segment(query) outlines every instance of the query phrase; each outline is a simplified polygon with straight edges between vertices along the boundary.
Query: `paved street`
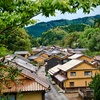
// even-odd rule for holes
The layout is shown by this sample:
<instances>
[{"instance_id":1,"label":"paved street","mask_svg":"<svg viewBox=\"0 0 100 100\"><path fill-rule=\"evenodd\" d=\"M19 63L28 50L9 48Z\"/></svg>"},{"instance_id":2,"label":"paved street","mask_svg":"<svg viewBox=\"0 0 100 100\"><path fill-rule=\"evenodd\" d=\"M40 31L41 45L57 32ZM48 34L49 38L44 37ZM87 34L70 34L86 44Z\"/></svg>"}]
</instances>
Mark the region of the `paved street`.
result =
<instances>
[{"instance_id":1,"label":"paved street","mask_svg":"<svg viewBox=\"0 0 100 100\"><path fill-rule=\"evenodd\" d=\"M38 70L37 74L44 79L47 80L51 87L51 90L45 94L45 100L68 100L64 94L63 93L59 93L55 87L57 85L52 85L48 78L48 77L45 76L45 69L46 68L42 67Z\"/></svg>"}]
</instances>

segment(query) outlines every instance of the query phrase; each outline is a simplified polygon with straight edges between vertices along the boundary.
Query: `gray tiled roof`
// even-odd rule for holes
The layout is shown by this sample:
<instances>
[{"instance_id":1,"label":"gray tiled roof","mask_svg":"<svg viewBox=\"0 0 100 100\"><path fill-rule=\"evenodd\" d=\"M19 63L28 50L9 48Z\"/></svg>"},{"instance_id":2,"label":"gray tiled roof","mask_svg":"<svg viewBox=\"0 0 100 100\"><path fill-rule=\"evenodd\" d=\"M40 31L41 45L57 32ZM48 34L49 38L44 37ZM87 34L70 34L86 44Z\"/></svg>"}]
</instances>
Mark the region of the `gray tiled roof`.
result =
<instances>
[{"instance_id":1,"label":"gray tiled roof","mask_svg":"<svg viewBox=\"0 0 100 100\"><path fill-rule=\"evenodd\" d=\"M29 51L15 51L14 54L25 54L29 53Z\"/></svg>"},{"instance_id":2,"label":"gray tiled roof","mask_svg":"<svg viewBox=\"0 0 100 100\"><path fill-rule=\"evenodd\" d=\"M38 67L34 66L28 62L22 59L15 56L16 57L14 57L10 55L5 57L5 62L4 60L5 64L7 61L12 62L9 64L15 65L22 68L23 69L24 68L34 72L36 72L37 68Z\"/></svg>"}]
</instances>

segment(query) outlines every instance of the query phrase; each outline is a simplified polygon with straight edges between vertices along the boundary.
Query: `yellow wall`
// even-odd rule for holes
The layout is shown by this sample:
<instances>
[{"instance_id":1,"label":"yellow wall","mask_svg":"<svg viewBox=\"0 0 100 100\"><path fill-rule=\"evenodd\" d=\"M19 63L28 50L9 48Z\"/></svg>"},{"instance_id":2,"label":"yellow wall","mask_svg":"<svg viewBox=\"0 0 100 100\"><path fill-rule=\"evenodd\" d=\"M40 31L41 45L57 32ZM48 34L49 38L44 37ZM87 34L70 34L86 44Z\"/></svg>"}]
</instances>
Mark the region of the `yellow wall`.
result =
<instances>
[{"instance_id":1,"label":"yellow wall","mask_svg":"<svg viewBox=\"0 0 100 100\"><path fill-rule=\"evenodd\" d=\"M91 78L86 78L88 79L84 78L86 79L76 79L68 80L64 82L64 87L66 88L70 88L70 82L74 82L74 87L83 87L88 86L88 83L91 82ZM86 85L86 83L87 83L87 84Z\"/></svg>"},{"instance_id":2,"label":"yellow wall","mask_svg":"<svg viewBox=\"0 0 100 100\"><path fill-rule=\"evenodd\" d=\"M86 60L91 63L91 58L84 56L82 56L79 58L78 59L82 60Z\"/></svg>"},{"instance_id":3,"label":"yellow wall","mask_svg":"<svg viewBox=\"0 0 100 100\"><path fill-rule=\"evenodd\" d=\"M90 64L88 64L84 62L80 64L72 69L73 70L79 70L82 69L80 70L92 69L97 69Z\"/></svg>"},{"instance_id":4,"label":"yellow wall","mask_svg":"<svg viewBox=\"0 0 100 100\"><path fill-rule=\"evenodd\" d=\"M21 95L22 97L22 99L21 100L42 100L42 92L29 92L25 93L21 93L20 95L18 93L17 98L16 100L20 100L21 96L20 98Z\"/></svg>"},{"instance_id":5,"label":"yellow wall","mask_svg":"<svg viewBox=\"0 0 100 100\"><path fill-rule=\"evenodd\" d=\"M66 77L71 78L76 78L74 79L81 78L90 78L91 76L86 76L84 75L84 71L88 71L92 71L92 76L96 75L95 74L96 70L84 70L82 71L83 70L79 71L70 71L68 72L68 76ZM72 76L71 77L70 72L76 72L76 76Z\"/></svg>"},{"instance_id":6,"label":"yellow wall","mask_svg":"<svg viewBox=\"0 0 100 100\"><path fill-rule=\"evenodd\" d=\"M67 72L67 79L64 83L64 87L69 88L70 86L70 82L74 82L74 87L85 87L87 83L88 84L91 80L91 76L87 75L84 75L84 72L87 71L91 71L92 72L92 76L94 76L97 71L98 73L98 70L91 65L84 63L81 64L75 67ZM70 73L72 72L76 72L76 76L71 76Z\"/></svg>"},{"instance_id":7,"label":"yellow wall","mask_svg":"<svg viewBox=\"0 0 100 100\"><path fill-rule=\"evenodd\" d=\"M70 78L82 78L91 77L89 76L84 76L84 71L92 71L92 76L94 76L96 71L98 70L91 65L84 63L81 64L75 67L71 70L70 69L67 73L67 77ZM70 76L70 72L76 72L76 76Z\"/></svg>"}]
</instances>

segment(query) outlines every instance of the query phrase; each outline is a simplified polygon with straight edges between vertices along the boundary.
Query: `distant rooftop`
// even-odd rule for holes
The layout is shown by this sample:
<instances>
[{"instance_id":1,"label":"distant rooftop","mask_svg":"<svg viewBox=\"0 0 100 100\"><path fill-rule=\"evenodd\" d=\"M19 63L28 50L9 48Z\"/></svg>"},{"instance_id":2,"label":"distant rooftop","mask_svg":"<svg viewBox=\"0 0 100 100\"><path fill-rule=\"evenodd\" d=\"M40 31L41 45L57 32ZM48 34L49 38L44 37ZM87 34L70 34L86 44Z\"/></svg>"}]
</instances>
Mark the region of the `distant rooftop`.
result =
<instances>
[{"instance_id":1,"label":"distant rooftop","mask_svg":"<svg viewBox=\"0 0 100 100\"><path fill-rule=\"evenodd\" d=\"M67 58L72 59L76 59L84 55L82 54L75 54Z\"/></svg>"},{"instance_id":2,"label":"distant rooftop","mask_svg":"<svg viewBox=\"0 0 100 100\"><path fill-rule=\"evenodd\" d=\"M29 53L29 51L15 51L14 54L25 54Z\"/></svg>"}]
</instances>

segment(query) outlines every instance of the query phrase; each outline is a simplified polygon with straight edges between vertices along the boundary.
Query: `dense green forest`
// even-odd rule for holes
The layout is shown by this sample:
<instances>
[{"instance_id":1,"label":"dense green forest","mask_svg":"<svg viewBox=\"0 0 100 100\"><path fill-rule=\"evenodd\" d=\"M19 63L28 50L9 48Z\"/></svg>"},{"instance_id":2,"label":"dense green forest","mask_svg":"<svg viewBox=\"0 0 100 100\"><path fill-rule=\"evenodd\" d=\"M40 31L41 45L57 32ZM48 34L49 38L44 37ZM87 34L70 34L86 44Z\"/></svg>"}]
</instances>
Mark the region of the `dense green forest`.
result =
<instances>
[{"instance_id":1,"label":"dense green forest","mask_svg":"<svg viewBox=\"0 0 100 100\"><path fill-rule=\"evenodd\" d=\"M92 56L98 54L100 54L100 18L96 20L95 19L94 25L92 27L88 25L83 24L79 24L75 25L73 24L64 26L60 26L55 28L53 28L45 32L40 36L42 37L38 37L37 40L40 45L46 45L44 46L53 45L58 45L62 47L67 47L67 46L71 48L87 48L90 50L84 53L88 54L86 55Z\"/></svg>"},{"instance_id":2,"label":"dense green forest","mask_svg":"<svg viewBox=\"0 0 100 100\"><path fill-rule=\"evenodd\" d=\"M42 33L48 30L59 26L72 25L83 24L93 26L94 24L94 20L98 19L99 17L100 19L100 15L95 15L97 16L93 16L81 18L70 20L63 19L59 20L57 20L46 22L41 22L34 25L32 25L28 27L26 27L26 29L31 36L37 37L42 35Z\"/></svg>"},{"instance_id":3,"label":"dense green forest","mask_svg":"<svg viewBox=\"0 0 100 100\"><path fill-rule=\"evenodd\" d=\"M13 31L2 34L0 34L0 56L6 55L10 53L12 53L17 50L27 50L31 51L31 49L33 46L37 46L37 47L41 45L46 46L58 45L65 48L65 47L76 48L88 48L89 50L90 51L86 52L89 56L94 56L92 55L100 54L100 18L95 20L94 21L94 25L90 26L92 25L82 23L78 24L73 24L61 26L55 27L57 28L52 28L48 30L45 32L43 32L41 36L36 38L33 37L35 36L30 36L25 29L21 28L15 28Z\"/></svg>"},{"instance_id":4,"label":"dense green forest","mask_svg":"<svg viewBox=\"0 0 100 100\"><path fill-rule=\"evenodd\" d=\"M33 46L37 46L38 44L36 40L35 41L34 37L31 37L31 36L27 34L26 30L21 28L16 28L12 31L7 33L0 34L0 56L2 56L12 53L17 50L27 50L31 51L31 49Z\"/></svg>"}]
</instances>

